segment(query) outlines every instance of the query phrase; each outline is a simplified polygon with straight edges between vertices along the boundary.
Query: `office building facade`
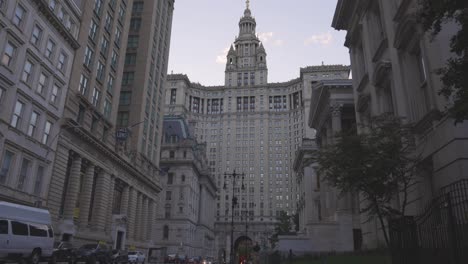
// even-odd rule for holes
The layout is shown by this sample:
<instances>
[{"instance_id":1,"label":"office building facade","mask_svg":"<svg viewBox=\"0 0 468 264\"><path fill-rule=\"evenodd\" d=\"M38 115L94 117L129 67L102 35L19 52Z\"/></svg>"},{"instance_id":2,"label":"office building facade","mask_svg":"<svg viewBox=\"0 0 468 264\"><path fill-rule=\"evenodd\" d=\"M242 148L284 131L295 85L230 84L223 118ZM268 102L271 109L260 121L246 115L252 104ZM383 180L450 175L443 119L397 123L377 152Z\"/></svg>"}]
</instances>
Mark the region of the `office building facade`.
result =
<instances>
[{"instance_id":1,"label":"office building facade","mask_svg":"<svg viewBox=\"0 0 468 264\"><path fill-rule=\"evenodd\" d=\"M360 1L338 0L332 26L338 30L347 30L346 45L350 50L356 117L357 124L368 124L372 117L386 113L391 113L402 118L403 122L412 127L414 134L414 156L420 157L421 161L416 173L419 184L412 190L408 199L414 201L407 207L407 214L414 216L421 212L432 199L440 194L441 188L466 177L468 148L464 147L467 143L465 136L468 130L467 121L454 125L454 120L448 117L444 109L451 101L439 94L442 84L436 70L444 66L447 60L455 54L450 54L449 47L451 35L458 29L454 23L444 24L441 33L432 39L428 33L424 33L421 25L414 18L420 7L419 1L411 0L379 1ZM373 222L366 222L363 215L363 246L371 249L385 244L380 227ZM367 127L358 127L358 133Z\"/></svg>"},{"instance_id":2,"label":"office building facade","mask_svg":"<svg viewBox=\"0 0 468 264\"><path fill-rule=\"evenodd\" d=\"M76 52L73 62L69 90L59 133L57 139L57 153L52 172L52 178L48 200L48 207L52 215L57 240L70 241L77 245L99 241L117 249L129 248L144 249L153 244L154 219L157 208L158 193L161 189L157 172L143 169L129 157L120 153L121 146L128 138L125 131L118 131L116 123L119 101L131 15L134 7L132 0L94 0L90 1L78 1L77 5L81 11L78 40L80 47Z\"/></svg>"},{"instance_id":3,"label":"office building facade","mask_svg":"<svg viewBox=\"0 0 468 264\"><path fill-rule=\"evenodd\" d=\"M160 164L166 173L161 176L163 189L160 199L160 209L157 214L157 233L158 241L157 246L167 248L167 254L176 254L190 257L194 256L211 257L215 256L215 238L214 234L215 212L215 204L217 192L217 188L208 166L206 143L199 143L193 138L186 122L180 117L166 117L164 121L163 137Z\"/></svg>"}]
</instances>

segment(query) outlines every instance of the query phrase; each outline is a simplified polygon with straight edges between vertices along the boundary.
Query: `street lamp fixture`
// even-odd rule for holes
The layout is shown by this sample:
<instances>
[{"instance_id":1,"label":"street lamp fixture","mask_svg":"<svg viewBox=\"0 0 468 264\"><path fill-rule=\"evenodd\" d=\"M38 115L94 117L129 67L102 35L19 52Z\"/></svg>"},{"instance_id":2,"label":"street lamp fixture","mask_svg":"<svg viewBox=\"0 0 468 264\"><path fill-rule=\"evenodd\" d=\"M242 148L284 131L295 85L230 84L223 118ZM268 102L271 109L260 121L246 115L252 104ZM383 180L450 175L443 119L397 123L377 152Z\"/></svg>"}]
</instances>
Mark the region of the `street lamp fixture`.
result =
<instances>
[{"instance_id":1,"label":"street lamp fixture","mask_svg":"<svg viewBox=\"0 0 468 264\"><path fill-rule=\"evenodd\" d=\"M238 198L234 195L234 191L236 184L236 180L241 177L241 189L244 190L245 188L244 181L245 177L245 173L237 173L234 169L233 173L229 174L230 173L224 173L224 180L223 189L227 191L227 186L226 182L228 177L232 178L232 192L231 213L231 234L230 255L230 264L234 264L234 260L235 256L234 251L234 236L233 238L234 230L234 209L236 204L237 206L238 202Z\"/></svg>"}]
</instances>

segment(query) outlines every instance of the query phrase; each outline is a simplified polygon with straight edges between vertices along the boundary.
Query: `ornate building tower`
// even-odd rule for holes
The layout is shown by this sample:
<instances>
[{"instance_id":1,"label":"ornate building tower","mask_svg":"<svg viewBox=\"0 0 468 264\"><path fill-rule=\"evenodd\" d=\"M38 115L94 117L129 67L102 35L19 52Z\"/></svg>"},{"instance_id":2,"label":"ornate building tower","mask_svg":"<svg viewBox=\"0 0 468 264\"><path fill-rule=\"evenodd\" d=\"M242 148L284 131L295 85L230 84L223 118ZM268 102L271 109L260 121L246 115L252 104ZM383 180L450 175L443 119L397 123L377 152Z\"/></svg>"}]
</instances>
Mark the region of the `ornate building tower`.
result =
<instances>
[{"instance_id":1,"label":"ornate building tower","mask_svg":"<svg viewBox=\"0 0 468 264\"><path fill-rule=\"evenodd\" d=\"M228 87L242 87L266 84L268 72L266 64L266 53L264 48L258 37L256 35L256 23L255 18L252 17L248 2L243 16L239 22L239 36L235 38L234 46L231 45L231 47L227 56L227 62L225 74L225 85Z\"/></svg>"}]
</instances>

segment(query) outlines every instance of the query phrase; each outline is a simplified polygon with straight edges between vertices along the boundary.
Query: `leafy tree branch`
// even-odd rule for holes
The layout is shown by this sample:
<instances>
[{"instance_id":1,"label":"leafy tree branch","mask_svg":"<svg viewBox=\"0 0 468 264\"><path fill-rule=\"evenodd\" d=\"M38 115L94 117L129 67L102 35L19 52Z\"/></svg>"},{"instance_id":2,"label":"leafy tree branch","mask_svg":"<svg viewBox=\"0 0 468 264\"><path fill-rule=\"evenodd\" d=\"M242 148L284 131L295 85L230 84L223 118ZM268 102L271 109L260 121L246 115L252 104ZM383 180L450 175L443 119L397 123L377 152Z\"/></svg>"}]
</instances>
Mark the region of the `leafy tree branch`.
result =
<instances>
[{"instance_id":1,"label":"leafy tree branch","mask_svg":"<svg viewBox=\"0 0 468 264\"><path fill-rule=\"evenodd\" d=\"M317 157L319 168L319 173L324 176L331 186L335 187L343 193L352 192L358 192L364 200L361 207L361 213L368 215L369 219L377 217L380 223L386 243L389 245L389 238L385 224L388 218L400 217L405 215L405 211L408 204L408 195L415 183L416 167L420 159L420 156L413 156L413 148L412 132L410 128L403 125L400 119L391 115L386 114L373 118L367 133L358 134L354 133L343 133L337 134L335 143L324 147L319 150ZM400 201L399 197L403 197Z\"/></svg>"},{"instance_id":2,"label":"leafy tree branch","mask_svg":"<svg viewBox=\"0 0 468 264\"><path fill-rule=\"evenodd\" d=\"M430 33L434 38L442 31L444 25L448 23L455 23L459 28L458 32L450 38L450 51L456 55L448 59L445 66L437 71L441 78L444 87L438 92L448 98L453 99L453 104L448 107L448 111L451 117L455 118L455 123L462 122L468 118L468 73L468 35L468 1L464 0L419 0L421 7L419 18L425 31Z\"/></svg>"}]
</instances>

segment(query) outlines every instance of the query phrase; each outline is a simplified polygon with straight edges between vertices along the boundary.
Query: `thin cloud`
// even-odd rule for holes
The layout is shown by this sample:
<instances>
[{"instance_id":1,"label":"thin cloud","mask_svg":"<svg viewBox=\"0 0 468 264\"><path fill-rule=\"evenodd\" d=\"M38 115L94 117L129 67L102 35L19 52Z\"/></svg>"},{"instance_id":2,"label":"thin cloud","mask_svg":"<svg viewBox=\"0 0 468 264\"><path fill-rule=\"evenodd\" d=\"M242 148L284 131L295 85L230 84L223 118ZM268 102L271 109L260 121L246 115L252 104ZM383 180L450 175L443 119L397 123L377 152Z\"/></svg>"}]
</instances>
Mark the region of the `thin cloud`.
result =
<instances>
[{"instance_id":1,"label":"thin cloud","mask_svg":"<svg viewBox=\"0 0 468 264\"><path fill-rule=\"evenodd\" d=\"M328 33L325 33L313 35L305 40L304 43L305 46L309 46L314 44L317 45L327 46L331 44L333 40L333 37L330 32L326 32Z\"/></svg>"},{"instance_id":2,"label":"thin cloud","mask_svg":"<svg viewBox=\"0 0 468 264\"><path fill-rule=\"evenodd\" d=\"M279 39L275 33L276 32L263 32L258 34L258 37L263 44L270 43L271 43L272 46L280 47L284 45L285 43L286 42L282 39Z\"/></svg>"},{"instance_id":3,"label":"thin cloud","mask_svg":"<svg viewBox=\"0 0 468 264\"><path fill-rule=\"evenodd\" d=\"M221 51L221 54L218 54L216 57L216 63L221 64L226 64L227 62L227 55L229 51L230 47L229 45L228 47L227 47Z\"/></svg>"},{"instance_id":4,"label":"thin cloud","mask_svg":"<svg viewBox=\"0 0 468 264\"><path fill-rule=\"evenodd\" d=\"M258 34L258 38L264 43L270 42L268 41L273 38L274 34L274 32L263 32Z\"/></svg>"},{"instance_id":5,"label":"thin cloud","mask_svg":"<svg viewBox=\"0 0 468 264\"><path fill-rule=\"evenodd\" d=\"M275 46L276 46L280 47L284 45L284 40L280 39L278 39L274 41L273 44Z\"/></svg>"}]
</instances>

